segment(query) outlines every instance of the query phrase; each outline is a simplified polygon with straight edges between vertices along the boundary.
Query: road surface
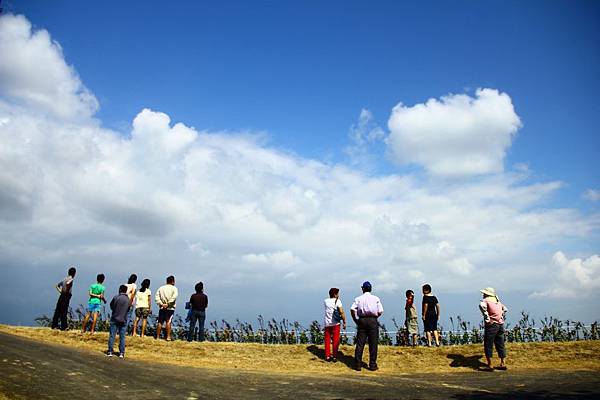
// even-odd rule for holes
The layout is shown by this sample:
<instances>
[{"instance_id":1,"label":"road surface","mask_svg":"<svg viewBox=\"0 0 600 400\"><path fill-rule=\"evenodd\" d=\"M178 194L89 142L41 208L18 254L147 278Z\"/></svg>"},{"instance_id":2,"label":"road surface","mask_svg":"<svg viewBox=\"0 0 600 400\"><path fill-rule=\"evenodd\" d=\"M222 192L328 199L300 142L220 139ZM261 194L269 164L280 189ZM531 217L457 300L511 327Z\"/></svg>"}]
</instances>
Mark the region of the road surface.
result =
<instances>
[{"instance_id":1,"label":"road surface","mask_svg":"<svg viewBox=\"0 0 600 400\"><path fill-rule=\"evenodd\" d=\"M218 370L174 366L107 357L99 350L96 354L53 344L42 343L10 335L0 334L0 392L9 398L40 399L160 399L329 399L485 399L600 399L600 372L572 372L546 371L518 372L514 371L468 372L445 374L416 374L392 376L365 370L342 376L283 375L279 373L245 372L228 369Z\"/></svg>"}]
</instances>

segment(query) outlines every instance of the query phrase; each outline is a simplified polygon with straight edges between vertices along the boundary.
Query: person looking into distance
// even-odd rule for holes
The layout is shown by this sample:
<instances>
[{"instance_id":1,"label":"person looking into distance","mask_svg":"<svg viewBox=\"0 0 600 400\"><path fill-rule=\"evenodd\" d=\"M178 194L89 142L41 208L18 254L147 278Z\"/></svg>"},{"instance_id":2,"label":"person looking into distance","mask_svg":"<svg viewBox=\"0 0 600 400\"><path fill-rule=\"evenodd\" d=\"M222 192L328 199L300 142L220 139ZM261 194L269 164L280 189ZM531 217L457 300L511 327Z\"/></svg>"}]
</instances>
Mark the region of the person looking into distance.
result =
<instances>
[{"instance_id":1,"label":"person looking into distance","mask_svg":"<svg viewBox=\"0 0 600 400\"><path fill-rule=\"evenodd\" d=\"M329 298L324 300L324 335L325 353L326 361L331 362L337 362L337 357L340 339L340 327L343 323L343 329L346 330L346 316L341 302L339 299L339 288L331 288L329 291ZM333 352L331 351L331 347L333 347Z\"/></svg>"},{"instance_id":2,"label":"person looking into distance","mask_svg":"<svg viewBox=\"0 0 600 400\"><path fill-rule=\"evenodd\" d=\"M377 319L383 314L383 308L379 298L371 294L372 286L369 281L365 281L361 287L363 294L355 299L351 307L351 315L357 327L355 357L355 370L360 371L362 367L362 356L365 344L368 340L369 348L369 370L374 371L378 370L377 361L379 327Z\"/></svg>"},{"instance_id":3,"label":"person looking into distance","mask_svg":"<svg viewBox=\"0 0 600 400\"><path fill-rule=\"evenodd\" d=\"M151 283L149 279L144 279L141 284L141 288L137 292L135 295L135 302L136 306L135 311L135 317L133 325L133 336L136 336L137 332L137 327L140 320L142 321L141 326L140 337L144 337L146 329L148 316L151 314L151 292L149 288Z\"/></svg>"},{"instance_id":4,"label":"person looking into distance","mask_svg":"<svg viewBox=\"0 0 600 400\"><path fill-rule=\"evenodd\" d=\"M90 316L92 316L92 323L90 329L90 334L94 334L98 316L102 306L102 302L106 302L104 296L105 288L103 285L105 278L104 274L98 274L97 276L96 283L91 285L89 289L88 311L85 316L83 321L82 328L82 333L86 332L87 323L89 322Z\"/></svg>"},{"instance_id":5,"label":"person looking into distance","mask_svg":"<svg viewBox=\"0 0 600 400\"><path fill-rule=\"evenodd\" d=\"M55 287L59 294L51 325L51 329L57 329L59 325L59 319L60 321L60 329L63 331L68 329L68 324L67 317L70 300L72 296L72 289L73 283L76 273L76 268L72 266L68 270L68 276L59 282Z\"/></svg>"},{"instance_id":6,"label":"person looking into distance","mask_svg":"<svg viewBox=\"0 0 600 400\"><path fill-rule=\"evenodd\" d=\"M409 338L412 337L412 345L413 347L417 346L418 340L418 316L415 304L414 303L414 292L411 290L407 290L405 294L406 294L405 312L406 314L405 319L405 323L406 333L405 340L407 345L410 343Z\"/></svg>"},{"instance_id":7,"label":"person looking into distance","mask_svg":"<svg viewBox=\"0 0 600 400\"><path fill-rule=\"evenodd\" d=\"M127 290L126 294L130 300L130 307L127 314L127 325L132 321L132 316L134 308L133 306L137 289L136 281L137 281L137 274L131 274L126 284ZM132 333L133 335L133 330Z\"/></svg>"},{"instance_id":8,"label":"person looking into distance","mask_svg":"<svg viewBox=\"0 0 600 400\"><path fill-rule=\"evenodd\" d=\"M203 282L198 282L195 286L195 293L190 298L190 323L188 331L188 341L192 341L194 338L194 333L196 322L198 323L198 341L205 341L205 333L204 326L206 317L206 313L205 311L208 306L208 298L204 291L204 287Z\"/></svg>"},{"instance_id":9,"label":"person looking into distance","mask_svg":"<svg viewBox=\"0 0 600 400\"><path fill-rule=\"evenodd\" d=\"M434 336L436 346L440 347L440 338L437 326L440 314L440 308L438 300L431 292L431 286L428 284L424 284L422 288L423 295L422 306L422 316L424 323L424 329L427 338L428 346L431 347L432 335Z\"/></svg>"},{"instance_id":10,"label":"person looking into distance","mask_svg":"<svg viewBox=\"0 0 600 400\"><path fill-rule=\"evenodd\" d=\"M498 297L494 288L489 287L479 291L483 294L483 298L479 305L479 307L484 319L484 349L487 365L483 370L493 371L491 359L493 354L493 347L494 345L500 359L500 365L495 368L499 370L507 370L505 363L506 355L505 343L504 318L507 308L500 302Z\"/></svg>"},{"instance_id":11,"label":"person looking into distance","mask_svg":"<svg viewBox=\"0 0 600 400\"><path fill-rule=\"evenodd\" d=\"M109 332L108 347L106 355L112 358L113 354L113 347L117 332L119 335L119 357L124 359L125 353L125 346L127 322L127 315L130 304L130 300L126 293L127 289L127 285L121 285L119 288L119 293L115 296L113 298L110 303L110 308L112 312L110 321Z\"/></svg>"},{"instance_id":12,"label":"person looking into distance","mask_svg":"<svg viewBox=\"0 0 600 400\"><path fill-rule=\"evenodd\" d=\"M159 339L163 325L166 325L166 340L171 341L171 335L172 319L175 312L176 302L178 295L178 291L175 285L175 277L172 275L166 278L166 284L162 286L156 291L155 300L159 308L159 313L157 322L156 339Z\"/></svg>"}]
</instances>

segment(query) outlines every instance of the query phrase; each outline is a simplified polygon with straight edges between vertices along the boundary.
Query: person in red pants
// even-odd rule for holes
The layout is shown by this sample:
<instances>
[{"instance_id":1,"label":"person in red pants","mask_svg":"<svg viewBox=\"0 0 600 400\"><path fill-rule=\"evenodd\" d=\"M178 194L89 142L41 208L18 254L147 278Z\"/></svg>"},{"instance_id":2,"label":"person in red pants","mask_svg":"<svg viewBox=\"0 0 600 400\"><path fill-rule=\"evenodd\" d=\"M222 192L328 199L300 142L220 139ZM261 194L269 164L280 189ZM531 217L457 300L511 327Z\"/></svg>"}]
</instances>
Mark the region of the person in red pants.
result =
<instances>
[{"instance_id":1,"label":"person in red pants","mask_svg":"<svg viewBox=\"0 0 600 400\"><path fill-rule=\"evenodd\" d=\"M340 339L340 328L343 323L343 329L346 329L346 318L342 304L339 298L339 288L331 288L329 291L329 298L324 300L324 331L325 353L326 361L331 362L337 362L337 356ZM332 346L334 351L330 350Z\"/></svg>"}]
</instances>

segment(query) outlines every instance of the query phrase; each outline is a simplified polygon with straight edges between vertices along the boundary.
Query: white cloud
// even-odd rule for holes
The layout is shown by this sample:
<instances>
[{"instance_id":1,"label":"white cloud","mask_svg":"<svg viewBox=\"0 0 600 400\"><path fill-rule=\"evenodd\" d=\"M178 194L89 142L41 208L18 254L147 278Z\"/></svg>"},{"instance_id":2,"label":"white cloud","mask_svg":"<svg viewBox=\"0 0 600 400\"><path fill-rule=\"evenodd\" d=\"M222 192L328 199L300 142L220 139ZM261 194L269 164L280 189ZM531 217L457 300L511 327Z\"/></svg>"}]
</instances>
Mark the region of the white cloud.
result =
<instances>
[{"instance_id":1,"label":"white cloud","mask_svg":"<svg viewBox=\"0 0 600 400\"><path fill-rule=\"evenodd\" d=\"M0 86L0 94L8 97L14 102L35 108L42 113L62 118L79 119L90 117L98 108L98 102L82 83L74 69L67 65L64 59L60 45L52 41L48 32L44 30L32 31L31 23L24 16L4 15L0 20Z\"/></svg>"},{"instance_id":2,"label":"white cloud","mask_svg":"<svg viewBox=\"0 0 600 400\"><path fill-rule=\"evenodd\" d=\"M0 92L0 265L22 265L37 274L48 273L46 267L78 263L88 269L103 268L107 274L125 270L163 277L166 270L176 275L179 283L196 281L201 273L203 280L224 287L250 288L260 284L278 284L282 290L314 289L316 285L352 288L367 278L383 291L391 294L428 281L439 290L468 291L479 286L482 273L492 282L502 280L505 287L522 291L535 283L547 288L554 282L547 276L538 277L534 262L543 246L566 243L573 238L587 242L599 230L600 215L584 215L576 209L549 208L546 200L563 187L560 182L525 182L522 174L504 173L461 182L433 182L408 175L370 176L351 166L333 165L285 153L265 145L258 135L247 132L207 132L172 122L167 114L144 108L134 119L131 135L124 135L102 128L94 117L89 97L77 95L83 89L74 71L66 66L58 47L45 33L33 48L27 42L38 36L23 17L1 17L0 32L15 24L25 38L18 47L5 43L10 34L0 34L0 44L18 56L21 49L32 61L47 53L64 71L29 81L26 75ZM411 108L395 108L390 119L390 146L394 144L399 113L407 113L413 121L416 110L453 128L449 134L460 142L477 137L472 152L482 155L489 150L489 170L501 170L502 158L519 123L508 96L491 90L481 90L475 99L457 95ZM433 136L424 135L429 144L414 148L419 160L435 174L484 173L486 168L445 169L429 157L438 143ZM365 127L373 117L365 109L356 128L355 142L377 141L381 134ZM20 64L4 63L0 69L0 83L19 75ZM582 282L597 282L597 273L577 273ZM460 125L449 114L455 112L463 119L464 139L458 132ZM480 141L477 136L491 126L492 136ZM528 267L507 275L506 268L516 265ZM79 117L62 112L68 102ZM44 93L29 98L22 93ZM72 87L65 93L57 87ZM432 133L422 127L421 133Z\"/></svg>"},{"instance_id":3,"label":"white cloud","mask_svg":"<svg viewBox=\"0 0 600 400\"><path fill-rule=\"evenodd\" d=\"M521 125L519 118L508 95L493 89L477 89L474 98L463 94L451 94L440 99L429 99L425 104L417 104L411 107L399 103L393 110L388 123L390 134L386 140L393 160L399 163L414 163L422 166L432 174L443 176L467 176L503 172L503 160L515 134Z\"/></svg>"},{"instance_id":4,"label":"white cloud","mask_svg":"<svg viewBox=\"0 0 600 400\"><path fill-rule=\"evenodd\" d=\"M351 127L349 134L350 139L352 144L344 149L345 153L349 156L351 163L354 165L369 167L372 162L373 156L371 152L372 145L377 142L382 140L385 136L385 132L374 122L374 118L372 112L366 109L362 109L358 118L358 122Z\"/></svg>"},{"instance_id":5,"label":"white cloud","mask_svg":"<svg viewBox=\"0 0 600 400\"><path fill-rule=\"evenodd\" d=\"M600 201L600 190L594 189L588 189L584 192L583 197L585 199L594 202Z\"/></svg>"},{"instance_id":6,"label":"white cloud","mask_svg":"<svg viewBox=\"0 0 600 400\"><path fill-rule=\"evenodd\" d=\"M252 264L260 264L287 268L292 267L300 263L302 261L297 257L290 251L279 251L281 252L276 252L256 254L247 254L241 257L244 260Z\"/></svg>"},{"instance_id":7,"label":"white cloud","mask_svg":"<svg viewBox=\"0 0 600 400\"><path fill-rule=\"evenodd\" d=\"M555 275L555 286L545 290L533 292L532 297L549 297L562 298L575 297L589 294L600 288L600 256L595 254L586 259L576 258L569 260L560 250L553 255L552 261L555 267L558 267L558 271Z\"/></svg>"}]
</instances>

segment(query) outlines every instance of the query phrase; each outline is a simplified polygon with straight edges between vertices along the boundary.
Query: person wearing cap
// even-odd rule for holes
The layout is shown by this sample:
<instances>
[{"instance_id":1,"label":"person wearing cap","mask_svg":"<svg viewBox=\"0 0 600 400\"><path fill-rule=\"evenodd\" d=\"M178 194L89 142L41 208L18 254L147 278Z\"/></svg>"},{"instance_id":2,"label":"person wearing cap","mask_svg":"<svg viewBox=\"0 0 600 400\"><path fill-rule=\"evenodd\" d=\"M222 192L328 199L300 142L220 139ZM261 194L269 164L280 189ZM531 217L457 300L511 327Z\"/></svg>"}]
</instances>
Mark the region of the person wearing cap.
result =
<instances>
[{"instance_id":1,"label":"person wearing cap","mask_svg":"<svg viewBox=\"0 0 600 400\"><path fill-rule=\"evenodd\" d=\"M355 357L355 369L360 372L362 364L362 356L365 344L368 342L369 346L369 369L373 371L377 370L377 352L379 332L379 328L377 318L383 314L383 308L379 298L371 294L372 286L369 281L365 281L361 286L363 294L355 299L351 307L351 315L357 327Z\"/></svg>"},{"instance_id":2,"label":"person wearing cap","mask_svg":"<svg viewBox=\"0 0 600 400\"><path fill-rule=\"evenodd\" d=\"M484 333L484 349L487 365L483 370L493 371L491 360L493 353L493 347L494 345L500 359L500 365L495 369L503 370L507 369L505 363L506 354L504 332L504 318L507 308L500 302L498 297L494 288L489 287L479 291L483 294L483 298L479 305L480 310L483 315L485 324Z\"/></svg>"}]
</instances>

